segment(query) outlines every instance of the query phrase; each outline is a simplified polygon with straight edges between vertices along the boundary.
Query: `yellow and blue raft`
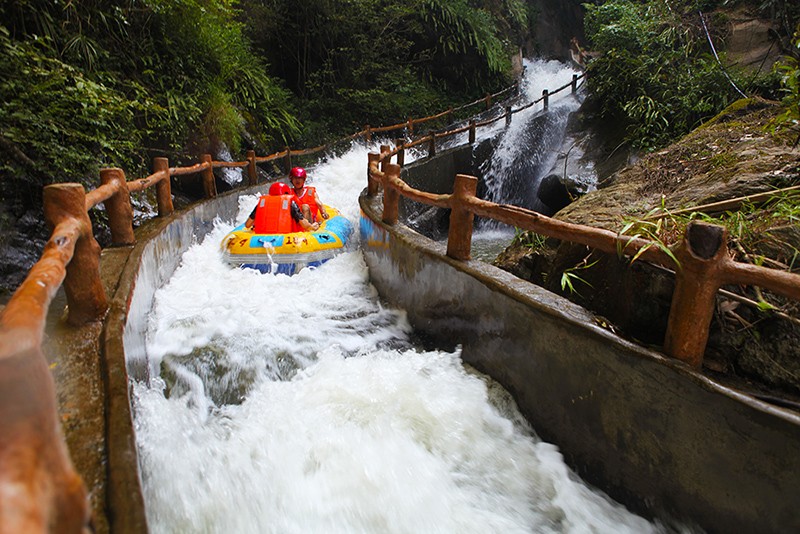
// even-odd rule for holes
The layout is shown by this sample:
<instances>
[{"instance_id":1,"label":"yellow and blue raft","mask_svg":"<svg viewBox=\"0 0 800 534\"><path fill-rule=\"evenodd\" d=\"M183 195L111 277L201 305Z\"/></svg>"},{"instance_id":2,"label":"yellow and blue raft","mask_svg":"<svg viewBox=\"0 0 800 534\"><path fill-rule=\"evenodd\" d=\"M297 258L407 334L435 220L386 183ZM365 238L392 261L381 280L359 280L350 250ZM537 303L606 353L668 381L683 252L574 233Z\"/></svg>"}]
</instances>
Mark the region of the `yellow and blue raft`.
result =
<instances>
[{"instance_id":1,"label":"yellow and blue raft","mask_svg":"<svg viewBox=\"0 0 800 534\"><path fill-rule=\"evenodd\" d=\"M337 210L329 206L324 206L330 218L321 220L319 229L287 233L257 233L241 224L223 238L221 245L223 252L223 261L231 265L255 269L265 273L281 273L291 275L306 267L316 267L335 256L342 251L352 232L352 223Z\"/></svg>"}]
</instances>

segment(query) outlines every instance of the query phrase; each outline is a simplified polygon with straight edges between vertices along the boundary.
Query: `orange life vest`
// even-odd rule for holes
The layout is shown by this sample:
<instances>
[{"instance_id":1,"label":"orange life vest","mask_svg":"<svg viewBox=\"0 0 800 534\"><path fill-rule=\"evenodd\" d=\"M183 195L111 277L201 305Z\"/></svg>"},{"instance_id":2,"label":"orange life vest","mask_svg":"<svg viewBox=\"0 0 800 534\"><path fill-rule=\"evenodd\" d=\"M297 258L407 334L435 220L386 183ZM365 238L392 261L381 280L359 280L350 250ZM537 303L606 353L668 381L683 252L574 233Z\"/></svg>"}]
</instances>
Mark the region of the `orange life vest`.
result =
<instances>
[{"instance_id":1,"label":"orange life vest","mask_svg":"<svg viewBox=\"0 0 800 534\"><path fill-rule=\"evenodd\" d=\"M295 198L299 208L304 204L309 206L310 211L312 218L312 222L317 221L319 208L316 201L316 191L314 187L304 187L300 194L295 193Z\"/></svg>"},{"instance_id":2,"label":"orange life vest","mask_svg":"<svg viewBox=\"0 0 800 534\"><path fill-rule=\"evenodd\" d=\"M291 204L293 197L289 195L273 196L265 196L260 196L257 206L254 224L254 232L260 234L270 234L289 233L302 231L301 226L291 217Z\"/></svg>"}]
</instances>

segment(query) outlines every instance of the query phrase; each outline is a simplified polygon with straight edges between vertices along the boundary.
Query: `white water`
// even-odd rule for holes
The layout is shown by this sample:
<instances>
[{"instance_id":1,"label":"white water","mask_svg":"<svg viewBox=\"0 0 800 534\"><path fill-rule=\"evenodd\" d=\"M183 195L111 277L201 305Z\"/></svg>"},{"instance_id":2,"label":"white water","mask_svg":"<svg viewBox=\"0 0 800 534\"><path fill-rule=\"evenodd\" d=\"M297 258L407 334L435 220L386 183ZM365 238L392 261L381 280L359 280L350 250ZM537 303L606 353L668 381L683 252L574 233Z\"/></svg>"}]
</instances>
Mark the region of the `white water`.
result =
<instances>
[{"instance_id":1,"label":"white water","mask_svg":"<svg viewBox=\"0 0 800 534\"><path fill-rule=\"evenodd\" d=\"M563 139L569 114L578 109L580 103L571 93L571 88L549 96L549 112L545 120L537 125L532 124L531 118L542 111L543 103L537 104L514 114L511 124L496 133L498 140L491 158L482 167L482 177L487 187L487 200L500 203L510 203L529 207L536 204L530 194L521 193L516 186L521 182L531 182L531 191L535 193L535 186L552 167L557 158L560 144ZM535 61L525 60L525 74L520 87L522 102L515 109L541 98L544 89L552 91L570 83L573 75L579 72L556 61Z\"/></svg>"},{"instance_id":2,"label":"white water","mask_svg":"<svg viewBox=\"0 0 800 534\"><path fill-rule=\"evenodd\" d=\"M153 380L134 385L135 420L149 525L153 533L332 533L647 532L660 530L584 485L567 469L556 447L540 441L525 424L507 394L489 381L465 369L458 354L418 348L402 311L383 307L368 281L367 269L358 246L315 270L305 270L292 277L235 269L222 265L218 244L225 233L248 214L256 200L253 196L241 198L237 221L217 221L214 232L187 251L171 281L157 292L146 342ZM324 202L338 207L356 224L358 215L357 194L364 187L368 147L356 146L343 156L310 168L310 181Z\"/></svg>"}]
</instances>

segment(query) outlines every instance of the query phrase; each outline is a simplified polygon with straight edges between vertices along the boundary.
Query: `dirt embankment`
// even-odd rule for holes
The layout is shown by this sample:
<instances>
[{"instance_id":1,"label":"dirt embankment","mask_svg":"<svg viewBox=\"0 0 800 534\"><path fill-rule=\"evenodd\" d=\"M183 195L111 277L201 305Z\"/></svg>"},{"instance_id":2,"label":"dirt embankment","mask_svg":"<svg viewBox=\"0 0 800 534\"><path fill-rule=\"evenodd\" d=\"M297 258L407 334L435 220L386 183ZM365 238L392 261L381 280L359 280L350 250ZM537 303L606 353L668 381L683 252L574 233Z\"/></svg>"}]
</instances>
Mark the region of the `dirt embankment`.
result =
<instances>
[{"instance_id":1,"label":"dirt embankment","mask_svg":"<svg viewBox=\"0 0 800 534\"><path fill-rule=\"evenodd\" d=\"M767 203L743 203L735 209L691 213L696 207L715 202L800 185L800 148L793 148L794 138L787 134L770 135L764 127L778 112L778 104L759 100L742 100L670 147L647 156L612 176L603 188L582 197L554 215L557 219L619 231L630 221L640 221L638 230L645 238L652 232L667 245L677 244L688 220L710 217L729 228L729 251L737 259L800 272L800 191L780 194ZM585 247L524 237L498 257L496 265L563 295L598 313L600 322L641 343L660 347L663 341L675 277L661 268L593 252ZM800 302L789 301L755 288L726 286L718 298L703 370L740 388L766 395L800 399ZM565 276L574 288L562 288ZM659 220L653 217L656 212L667 215Z\"/></svg>"}]
</instances>

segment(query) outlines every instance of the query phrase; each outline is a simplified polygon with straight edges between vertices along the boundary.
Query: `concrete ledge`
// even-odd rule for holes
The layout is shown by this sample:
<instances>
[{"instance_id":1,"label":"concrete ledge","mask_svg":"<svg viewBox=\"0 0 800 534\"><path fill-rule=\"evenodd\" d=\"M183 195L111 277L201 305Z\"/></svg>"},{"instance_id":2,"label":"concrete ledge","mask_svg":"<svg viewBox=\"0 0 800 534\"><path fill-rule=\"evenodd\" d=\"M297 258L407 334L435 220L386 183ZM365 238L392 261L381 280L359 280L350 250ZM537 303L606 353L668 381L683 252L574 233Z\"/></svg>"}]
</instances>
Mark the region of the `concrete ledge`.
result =
<instances>
[{"instance_id":1,"label":"concrete ledge","mask_svg":"<svg viewBox=\"0 0 800 534\"><path fill-rule=\"evenodd\" d=\"M170 278L186 249L210 230L216 217L233 218L238 211L238 196L264 189L265 183L251 188L241 189L194 205L188 209L165 218L153 219L136 230L136 244L128 247L113 247L102 250L101 277L109 302L109 310L103 323L93 323L81 328L68 328L57 319L63 310L63 297L57 297L51 306L53 327L48 328L48 339L45 349L56 384L59 413L72 460L90 492L97 533L143 533L148 531L139 467L130 392L132 380L149 380L147 357L143 338L155 291Z\"/></svg>"},{"instance_id":2,"label":"concrete ledge","mask_svg":"<svg viewBox=\"0 0 800 534\"><path fill-rule=\"evenodd\" d=\"M567 461L582 477L640 513L653 517L671 518L696 524L710 532L785 532L798 529L800 514L800 416L721 386L674 360L631 343L606 330L589 312L562 298L489 265L476 261L458 262L445 256L445 247L400 225L389 227L380 222L382 201L361 196L361 240L372 281L383 298L405 309L414 328L446 346L462 345L462 359L499 381L514 396L522 412L542 438L559 446Z\"/></svg>"},{"instance_id":3,"label":"concrete ledge","mask_svg":"<svg viewBox=\"0 0 800 534\"><path fill-rule=\"evenodd\" d=\"M131 401L131 380L147 381L150 377L150 367L144 341L148 318L156 290L169 280L179 263L183 253L195 242L202 239L212 228L215 217L233 218L238 211L238 199L240 195L264 189L265 183L252 188L240 189L196 204L188 209L165 218L151 221L135 232L137 240L120 275L117 290L113 296L101 343L103 354L106 387L108 468L107 507L110 526L113 533L139 533L148 531L140 475Z\"/></svg>"}]
</instances>

